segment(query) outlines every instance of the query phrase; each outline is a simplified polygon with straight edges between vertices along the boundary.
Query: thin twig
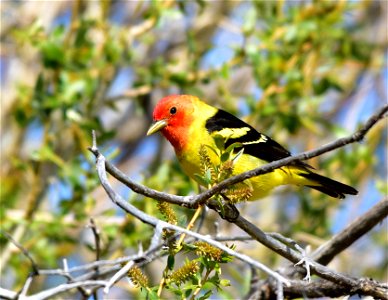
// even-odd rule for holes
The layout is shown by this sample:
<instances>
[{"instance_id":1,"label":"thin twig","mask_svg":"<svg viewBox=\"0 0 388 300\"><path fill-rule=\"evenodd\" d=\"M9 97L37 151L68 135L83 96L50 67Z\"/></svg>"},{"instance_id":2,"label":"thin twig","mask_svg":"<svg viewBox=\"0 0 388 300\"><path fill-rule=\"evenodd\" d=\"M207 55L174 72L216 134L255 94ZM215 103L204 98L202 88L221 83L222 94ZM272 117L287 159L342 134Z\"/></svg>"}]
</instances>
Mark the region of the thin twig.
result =
<instances>
[{"instance_id":1,"label":"thin twig","mask_svg":"<svg viewBox=\"0 0 388 300\"><path fill-rule=\"evenodd\" d=\"M90 218L90 222L89 229L90 227L94 236L95 241L96 259L96 261L100 260L100 231L96 225L96 224L93 218Z\"/></svg>"},{"instance_id":2,"label":"thin twig","mask_svg":"<svg viewBox=\"0 0 388 300\"><path fill-rule=\"evenodd\" d=\"M32 269L33 269L33 275L38 275L39 273L39 269L37 265L27 249L25 248L18 242L8 233L6 231L0 230L1 235L2 234L13 244L22 252L24 256L26 256L29 261L30 261Z\"/></svg>"},{"instance_id":3,"label":"thin twig","mask_svg":"<svg viewBox=\"0 0 388 300\"><path fill-rule=\"evenodd\" d=\"M103 260L97 261L83 265L70 268L65 273L63 269L43 269L39 270L41 275L63 275L66 273L72 273L90 270L97 267L110 266L118 265L132 260L138 262L144 260L162 247L162 243L155 248L146 251L141 255L135 255L124 257L119 258L114 260Z\"/></svg>"},{"instance_id":4,"label":"thin twig","mask_svg":"<svg viewBox=\"0 0 388 300\"><path fill-rule=\"evenodd\" d=\"M104 293L107 294L108 294L110 289L115 283L117 281L127 274L130 269L134 266L134 262L133 261L129 261L112 277L111 278L106 284L104 288Z\"/></svg>"},{"instance_id":5,"label":"thin twig","mask_svg":"<svg viewBox=\"0 0 388 300\"><path fill-rule=\"evenodd\" d=\"M33 280L33 276L28 276L28 277L23 286L23 287L19 293L18 297L20 298L24 298L26 295L31 284Z\"/></svg>"},{"instance_id":6,"label":"thin twig","mask_svg":"<svg viewBox=\"0 0 388 300\"><path fill-rule=\"evenodd\" d=\"M91 228L95 241L96 260L97 262L100 258L100 231L96 225L96 224L93 218L90 218L90 223L89 227ZM95 270L95 274L93 277L93 279L97 279L99 276L99 270L97 266L94 270ZM98 300L98 295L97 290L94 290L92 294L94 299L94 300Z\"/></svg>"},{"instance_id":7,"label":"thin twig","mask_svg":"<svg viewBox=\"0 0 388 300\"><path fill-rule=\"evenodd\" d=\"M0 298L3 299L16 299L18 295L18 293L10 290L8 290L4 288L0 287Z\"/></svg>"},{"instance_id":8,"label":"thin twig","mask_svg":"<svg viewBox=\"0 0 388 300\"><path fill-rule=\"evenodd\" d=\"M213 239L217 241L236 241L250 241L254 240L254 238L248 235L237 235L235 236L214 236Z\"/></svg>"},{"instance_id":9,"label":"thin twig","mask_svg":"<svg viewBox=\"0 0 388 300\"><path fill-rule=\"evenodd\" d=\"M55 287L24 298L26 300L39 300L48 299L54 296L72 289L82 287L101 287L105 286L108 282L101 280L89 280L85 281L81 281L69 283L62 284Z\"/></svg>"},{"instance_id":10,"label":"thin twig","mask_svg":"<svg viewBox=\"0 0 388 300\"><path fill-rule=\"evenodd\" d=\"M71 283L77 281L73 279L73 278L68 271L69 270L67 260L65 257L63 260L63 270L64 274L63 275L68 281L68 283ZM90 295L89 291L87 291L84 287L80 286L81 287L77 287L78 291L80 292L83 297L83 299L88 299L89 295Z\"/></svg>"},{"instance_id":11,"label":"thin twig","mask_svg":"<svg viewBox=\"0 0 388 300\"><path fill-rule=\"evenodd\" d=\"M186 227L187 230L191 230L194 225L195 222L199 216L201 212L203 207L201 206L197 208L189 223ZM180 248L180 246L184 239L186 235L184 234L182 234L179 239L177 243L177 248Z\"/></svg>"}]
</instances>

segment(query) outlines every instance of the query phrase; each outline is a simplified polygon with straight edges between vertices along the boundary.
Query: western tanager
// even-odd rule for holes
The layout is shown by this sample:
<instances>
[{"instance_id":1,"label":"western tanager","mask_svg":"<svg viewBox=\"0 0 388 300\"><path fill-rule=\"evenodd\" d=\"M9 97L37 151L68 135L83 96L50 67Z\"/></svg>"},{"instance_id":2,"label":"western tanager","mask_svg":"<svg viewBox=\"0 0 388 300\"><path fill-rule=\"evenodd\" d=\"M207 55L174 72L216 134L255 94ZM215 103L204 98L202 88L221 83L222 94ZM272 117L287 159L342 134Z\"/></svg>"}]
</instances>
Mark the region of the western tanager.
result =
<instances>
[{"instance_id":1,"label":"western tanager","mask_svg":"<svg viewBox=\"0 0 388 300\"><path fill-rule=\"evenodd\" d=\"M148 129L147 136L160 131L174 148L178 159L185 173L193 179L198 180L195 174L201 174L201 159L200 154L201 145L206 145L216 149L215 135L222 136L225 140L225 148L237 142L234 152L242 154L233 162L233 175L254 169L266 163L288 157L291 153L271 138L257 131L251 126L229 113L211 106L194 96L188 95L171 95L160 100L156 106L153 113L154 124ZM264 197L274 188L281 185L291 184L310 187L335 198L344 198L346 194L357 195L357 190L352 187L313 172L312 167L300 160L291 164L262 175L248 179L248 184L253 190L249 200L254 200ZM214 165L219 164L219 158L211 151L207 151Z\"/></svg>"}]
</instances>

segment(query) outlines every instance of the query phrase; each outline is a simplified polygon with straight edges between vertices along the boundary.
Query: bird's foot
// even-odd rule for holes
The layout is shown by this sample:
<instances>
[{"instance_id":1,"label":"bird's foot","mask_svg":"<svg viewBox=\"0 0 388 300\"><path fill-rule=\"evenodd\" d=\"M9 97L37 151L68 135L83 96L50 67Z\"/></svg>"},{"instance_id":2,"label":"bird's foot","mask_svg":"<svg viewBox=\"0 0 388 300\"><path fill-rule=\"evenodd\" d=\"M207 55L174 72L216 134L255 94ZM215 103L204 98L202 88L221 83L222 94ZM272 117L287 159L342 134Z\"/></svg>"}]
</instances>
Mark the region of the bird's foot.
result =
<instances>
[{"instance_id":1,"label":"bird's foot","mask_svg":"<svg viewBox=\"0 0 388 300\"><path fill-rule=\"evenodd\" d=\"M293 266L305 265L304 266L304 267L306 271L306 276L302 279L309 282L311 282L311 277L310 266L314 265L313 264L313 260L309 257L307 253L309 252L309 246L306 247L306 250L299 246L300 245L294 244L295 248L302 254L302 259Z\"/></svg>"},{"instance_id":2,"label":"bird's foot","mask_svg":"<svg viewBox=\"0 0 388 300\"><path fill-rule=\"evenodd\" d=\"M208 207L218 212L221 217L222 218L232 223L236 222L235 221L239 216L239 212L237 208L234 205L224 201L221 203L218 201L214 200L210 200L207 204Z\"/></svg>"}]
</instances>

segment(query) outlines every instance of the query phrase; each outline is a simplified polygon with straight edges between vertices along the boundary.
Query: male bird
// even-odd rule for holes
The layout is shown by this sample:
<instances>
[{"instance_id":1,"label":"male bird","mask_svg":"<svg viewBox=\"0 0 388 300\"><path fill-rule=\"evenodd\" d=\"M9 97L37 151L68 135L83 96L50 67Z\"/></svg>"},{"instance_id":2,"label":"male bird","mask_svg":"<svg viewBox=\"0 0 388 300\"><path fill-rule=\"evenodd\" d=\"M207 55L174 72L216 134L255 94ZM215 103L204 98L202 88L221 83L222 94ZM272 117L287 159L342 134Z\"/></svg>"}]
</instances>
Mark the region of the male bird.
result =
<instances>
[{"instance_id":1,"label":"male bird","mask_svg":"<svg viewBox=\"0 0 388 300\"><path fill-rule=\"evenodd\" d=\"M263 134L258 132L254 128L238 118L227 112L209 105L194 96L188 95L170 95L160 100L156 106L153 113L154 124L148 129L147 136L160 131L174 148L178 159L185 173L196 181L194 174L201 174L201 159L199 153L202 145L208 145L216 150L216 145L213 137L217 134L225 138L225 148L234 143L239 143L236 152L243 148L242 155L234 162L233 171L234 175L256 168L269 162L288 157L291 153L275 141ZM249 185L253 188L252 195L248 200L254 200L264 197L274 188L281 185L290 184L307 186L335 198L344 198L346 194L357 195L357 190L352 187L313 172L312 167L301 161L290 164L271 172L248 179ZM208 151L214 165L218 165L217 156Z\"/></svg>"}]
</instances>

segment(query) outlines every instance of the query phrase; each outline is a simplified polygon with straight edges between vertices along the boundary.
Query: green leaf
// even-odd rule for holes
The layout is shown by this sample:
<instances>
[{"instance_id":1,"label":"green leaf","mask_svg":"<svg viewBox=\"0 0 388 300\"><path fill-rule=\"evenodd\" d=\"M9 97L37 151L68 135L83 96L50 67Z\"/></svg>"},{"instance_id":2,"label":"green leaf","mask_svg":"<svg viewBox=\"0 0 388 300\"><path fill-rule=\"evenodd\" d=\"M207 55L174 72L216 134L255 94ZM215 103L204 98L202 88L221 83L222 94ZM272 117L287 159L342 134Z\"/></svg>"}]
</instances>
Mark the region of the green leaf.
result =
<instances>
[{"instance_id":1,"label":"green leaf","mask_svg":"<svg viewBox=\"0 0 388 300\"><path fill-rule=\"evenodd\" d=\"M212 182L207 181L204 177L198 174L194 174L194 177L197 182L201 185L206 187Z\"/></svg>"},{"instance_id":2,"label":"green leaf","mask_svg":"<svg viewBox=\"0 0 388 300\"><path fill-rule=\"evenodd\" d=\"M296 38L298 31L297 25L292 24L288 26L287 25L287 29L284 36L284 40L287 42L291 42L292 41Z\"/></svg>"},{"instance_id":3,"label":"green leaf","mask_svg":"<svg viewBox=\"0 0 388 300\"><path fill-rule=\"evenodd\" d=\"M185 298L189 298L190 295L195 288L193 285L189 285L191 286L186 286L185 289L185 293L184 291Z\"/></svg>"},{"instance_id":4,"label":"green leaf","mask_svg":"<svg viewBox=\"0 0 388 300\"><path fill-rule=\"evenodd\" d=\"M164 25L161 23L165 22L170 21L176 21L182 18L183 16L182 12L179 9L175 8L164 8L159 11L161 12L160 19L161 17L160 22L158 25L160 26Z\"/></svg>"},{"instance_id":5,"label":"green leaf","mask_svg":"<svg viewBox=\"0 0 388 300\"><path fill-rule=\"evenodd\" d=\"M222 151L223 149L224 151L225 143L225 138L219 134L215 134L213 137L215 143L217 148Z\"/></svg>"},{"instance_id":6,"label":"green leaf","mask_svg":"<svg viewBox=\"0 0 388 300\"><path fill-rule=\"evenodd\" d=\"M40 148L40 149L33 152L32 153L31 155L34 160L41 161L50 161L54 163L60 167L65 167L65 163L62 158L53 152L53 149L46 145L45 145Z\"/></svg>"},{"instance_id":7,"label":"green leaf","mask_svg":"<svg viewBox=\"0 0 388 300\"><path fill-rule=\"evenodd\" d=\"M241 143L236 142L228 146L228 147L221 156L221 162L225 162L231 158L235 148L239 148L243 146L243 144ZM234 162L242 153L240 155L240 152L244 149L241 149L233 159Z\"/></svg>"},{"instance_id":8,"label":"green leaf","mask_svg":"<svg viewBox=\"0 0 388 300\"><path fill-rule=\"evenodd\" d=\"M70 82L64 87L64 91L61 96L62 96L64 102L68 104L72 104L80 98L80 94L82 94L86 87L87 83L83 80L75 80L77 81Z\"/></svg>"},{"instance_id":9,"label":"green leaf","mask_svg":"<svg viewBox=\"0 0 388 300\"><path fill-rule=\"evenodd\" d=\"M80 25L77 31L76 30L76 34L74 46L78 48L82 48L86 46L91 46L91 42L89 41L88 36L89 30L95 26L95 22L92 20L88 20L82 19L80 23Z\"/></svg>"},{"instance_id":10,"label":"green leaf","mask_svg":"<svg viewBox=\"0 0 388 300\"><path fill-rule=\"evenodd\" d=\"M40 73L35 84L34 91L34 97L38 99L38 98L42 98L45 94L45 80L43 74L44 73Z\"/></svg>"},{"instance_id":11,"label":"green leaf","mask_svg":"<svg viewBox=\"0 0 388 300\"><path fill-rule=\"evenodd\" d=\"M28 124L31 120L30 116L26 114L26 109L22 107L17 107L14 112L14 117L19 126L24 127L28 125Z\"/></svg>"},{"instance_id":12,"label":"green leaf","mask_svg":"<svg viewBox=\"0 0 388 300\"><path fill-rule=\"evenodd\" d=\"M104 53L106 57L107 62L112 64L116 64L119 60L121 57L123 48L122 50L120 46L120 44L116 41L118 40L111 40L105 44L104 47Z\"/></svg>"},{"instance_id":13,"label":"green leaf","mask_svg":"<svg viewBox=\"0 0 388 300\"><path fill-rule=\"evenodd\" d=\"M157 292L153 290L147 290L147 299L152 300L159 300L160 298L157 294Z\"/></svg>"},{"instance_id":14,"label":"green leaf","mask_svg":"<svg viewBox=\"0 0 388 300\"><path fill-rule=\"evenodd\" d=\"M236 147L238 148L243 147L243 144L238 142L236 142L228 146L226 150L225 151L225 152L232 153L233 151Z\"/></svg>"},{"instance_id":15,"label":"green leaf","mask_svg":"<svg viewBox=\"0 0 388 300\"><path fill-rule=\"evenodd\" d=\"M198 248L196 245L192 244L184 243L183 245L183 249L187 252L194 251Z\"/></svg>"},{"instance_id":16,"label":"green leaf","mask_svg":"<svg viewBox=\"0 0 388 300\"><path fill-rule=\"evenodd\" d=\"M197 299L202 300L208 299L212 294L212 291L210 290L209 289L206 293L199 298Z\"/></svg>"},{"instance_id":17,"label":"green leaf","mask_svg":"<svg viewBox=\"0 0 388 300\"><path fill-rule=\"evenodd\" d=\"M178 85L183 86L189 83L188 76L187 78L187 73L183 72L179 72L181 73L174 73L170 75L170 80Z\"/></svg>"},{"instance_id":18,"label":"green leaf","mask_svg":"<svg viewBox=\"0 0 388 300\"><path fill-rule=\"evenodd\" d=\"M212 178L212 174L210 169L207 169L205 172L204 177L205 181L209 184L211 184Z\"/></svg>"},{"instance_id":19,"label":"green leaf","mask_svg":"<svg viewBox=\"0 0 388 300\"><path fill-rule=\"evenodd\" d=\"M173 270L174 268L175 260L175 256L170 254L169 256L168 254L167 266L169 270Z\"/></svg>"},{"instance_id":20,"label":"green leaf","mask_svg":"<svg viewBox=\"0 0 388 300\"><path fill-rule=\"evenodd\" d=\"M52 32L52 38L56 40L58 40L62 38L65 32L65 26L61 25L56 27L55 27L53 31Z\"/></svg>"},{"instance_id":21,"label":"green leaf","mask_svg":"<svg viewBox=\"0 0 388 300\"><path fill-rule=\"evenodd\" d=\"M231 286L230 281L230 280L225 279L221 279L220 281L220 285L223 286L227 287L225 286Z\"/></svg>"},{"instance_id":22,"label":"green leaf","mask_svg":"<svg viewBox=\"0 0 388 300\"><path fill-rule=\"evenodd\" d=\"M232 158L234 159L232 159L234 163L240 158L244 151L244 148L243 148Z\"/></svg>"},{"instance_id":23,"label":"green leaf","mask_svg":"<svg viewBox=\"0 0 388 300\"><path fill-rule=\"evenodd\" d=\"M219 152L214 148L208 145L205 145L205 147L212 151L216 156L219 156Z\"/></svg>"},{"instance_id":24,"label":"green leaf","mask_svg":"<svg viewBox=\"0 0 388 300\"><path fill-rule=\"evenodd\" d=\"M66 57L64 49L61 45L51 41L45 41L41 46L41 50L43 61L44 66L48 68L56 69L62 67L65 63L65 57Z\"/></svg>"},{"instance_id":25,"label":"green leaf","mask_svg":"<svg viewBox=\"0 0 388 300\"><path fill-rule=\"evenodd\" d=\"M222 152L220 159L222 163L223 163L229 160L231 156L229 152L224 152L223 154Z\"/></svg>"},{"instance_id":26,"label":"green leaf","mask_svg":"<svg viewBox=\"0 0 388 300\"><path fill-rule=\"evenodd\" d=\"M244 22L242 28L243 33L247 35L251 34L254 30L256 23L258 19L257 17L257 13L255 9L252 9L248 10L244 18Z\"/></svg>"},{"instance_id":27,"label":"green leaf","mask_svg":"<svg viewBox=\"0 0 388 300\"><path fill-rule=\"evenodd\" d=\"M225 63L225 65L224 63L220 71L220 75L225 79L229 79L230 75L229 68L228 64Z\"/></svg>"}]
</instances>

